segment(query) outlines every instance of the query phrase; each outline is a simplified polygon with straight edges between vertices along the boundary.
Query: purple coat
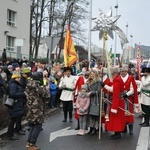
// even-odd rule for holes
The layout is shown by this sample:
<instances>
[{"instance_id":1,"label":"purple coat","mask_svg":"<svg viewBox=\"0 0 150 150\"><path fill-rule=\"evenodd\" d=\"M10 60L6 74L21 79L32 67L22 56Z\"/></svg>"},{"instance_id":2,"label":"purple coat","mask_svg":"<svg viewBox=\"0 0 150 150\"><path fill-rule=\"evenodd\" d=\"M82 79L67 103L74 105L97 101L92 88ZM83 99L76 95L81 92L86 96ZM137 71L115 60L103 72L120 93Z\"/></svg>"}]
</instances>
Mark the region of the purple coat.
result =
<instances>
[{"instance_id":1,"label":"purple coat","mask_svg":"<svg viewBox=\"0 0 150 150\"><path fill-rule=\"evenodd\" d=\"M82 115L88 114L88 108L90 103L90 99L89 96L86 95L84 98L81 96L83 94L79 92L78 95L76 102L77 114ZM79 108L81 108L85 110L85 112L83 113L79 112Z\"/></svg>"}]
</instances>

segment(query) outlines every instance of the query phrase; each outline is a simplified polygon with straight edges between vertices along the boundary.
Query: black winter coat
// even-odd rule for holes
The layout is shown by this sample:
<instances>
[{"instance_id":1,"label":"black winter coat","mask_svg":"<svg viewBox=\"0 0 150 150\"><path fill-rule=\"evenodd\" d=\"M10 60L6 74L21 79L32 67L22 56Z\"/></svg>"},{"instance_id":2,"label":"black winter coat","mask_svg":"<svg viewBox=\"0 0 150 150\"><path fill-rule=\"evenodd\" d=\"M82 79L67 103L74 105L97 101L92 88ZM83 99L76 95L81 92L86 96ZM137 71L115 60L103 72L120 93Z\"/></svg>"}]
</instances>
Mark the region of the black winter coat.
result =
<instances>
[{"instance_id":1,"label":"black winter coat","mask_svg":"<svg viewBox=\"0 0 150 150\"><path fill-rule=\"evenodd\" d=\"M9 114L10 118L16 117L22 115L23 115L24 111L23 99L27 98L26 97L25 94L23 90L23 88L20 84L20 83L13 79L11 79L9 83L9 87L8 85L9 91L9 97L14 99L15 101L14 107L11 109L9 107Z\"/></svg>"}]
</instances>

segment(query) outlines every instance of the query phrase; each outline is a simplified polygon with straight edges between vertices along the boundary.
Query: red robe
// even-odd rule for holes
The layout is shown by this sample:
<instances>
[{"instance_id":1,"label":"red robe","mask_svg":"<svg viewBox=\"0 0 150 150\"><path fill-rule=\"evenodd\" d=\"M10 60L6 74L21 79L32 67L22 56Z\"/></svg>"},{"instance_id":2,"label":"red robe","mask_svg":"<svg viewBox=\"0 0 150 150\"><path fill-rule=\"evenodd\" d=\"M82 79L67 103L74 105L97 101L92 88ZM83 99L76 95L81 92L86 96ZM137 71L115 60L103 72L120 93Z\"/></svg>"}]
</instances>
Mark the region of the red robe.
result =
<instances>
[{"instance_id":1,"label":"red robe","mask_svg":"<svg viewBox=\"0 0 150 150\"><path fill-rule=\"evenodd\" d=\"M125 81L124 86L124 91L130 91L130 87L132 87L130 85L132 84L134 91L134 95L132 95L128 97L127 97L130 102L127 101L128 107L129 105L128 111L129 109L129 112L134 114L134 108L133 104L138 104L138 100L137 87L135 80L133 76L129 76L127 80ZM132 115L126 115L126 123L134 123L134 116Z\"/></svg>"},{"instance_id":2,"label":"red robe","mask_svg":"<svg viewBox=\"0 0 150 150\"><path fill-rule=\"evenodd\" d=\"M110 115L109 122L107 122L107 126L106 126L108 131L119 132L124 130L125 126L125 112L119 108L123 108L123 110L125 106L124 103L124 99L120 97L120 94L123 93L123 86L124 84L120 76L118 74L113 80L112 87L113 85L113 96L112 101L111 110L114 109L112 110L117 110L117 113L112 113L112 111L110 111Z\"/></svg>"}]
</instances>

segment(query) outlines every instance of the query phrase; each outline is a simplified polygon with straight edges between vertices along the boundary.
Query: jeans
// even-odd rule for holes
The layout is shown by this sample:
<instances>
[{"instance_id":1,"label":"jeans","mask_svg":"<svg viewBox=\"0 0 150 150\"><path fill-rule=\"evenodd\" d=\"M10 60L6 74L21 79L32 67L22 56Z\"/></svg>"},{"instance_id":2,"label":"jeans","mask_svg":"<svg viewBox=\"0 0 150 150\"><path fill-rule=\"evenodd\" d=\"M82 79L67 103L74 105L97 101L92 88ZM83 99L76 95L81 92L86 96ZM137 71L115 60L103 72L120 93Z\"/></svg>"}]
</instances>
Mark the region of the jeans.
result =
<instances>
[{"instance_id":1,"label":"jeans","mask_svg":"<svg viewBox=\"0 0 150 150\"><path fill-rule=\"evenodd\" d=\"M30 126L30 129L28 138L27 142L28 142L34 145L36 144L38 136L42 128L42 123L40 124L32 124L28 125Z\"/></svg>"},{"instance_id":2,"label":"jeans","mask_svg":"<svg viewBox=\"0 0 150 150\"><path fill-rule=\"evenodd\" d=\"M51 95L50 103L50 107L54 107L55 105L55 103L56 95Z\"/></svg>"}]
</instances>

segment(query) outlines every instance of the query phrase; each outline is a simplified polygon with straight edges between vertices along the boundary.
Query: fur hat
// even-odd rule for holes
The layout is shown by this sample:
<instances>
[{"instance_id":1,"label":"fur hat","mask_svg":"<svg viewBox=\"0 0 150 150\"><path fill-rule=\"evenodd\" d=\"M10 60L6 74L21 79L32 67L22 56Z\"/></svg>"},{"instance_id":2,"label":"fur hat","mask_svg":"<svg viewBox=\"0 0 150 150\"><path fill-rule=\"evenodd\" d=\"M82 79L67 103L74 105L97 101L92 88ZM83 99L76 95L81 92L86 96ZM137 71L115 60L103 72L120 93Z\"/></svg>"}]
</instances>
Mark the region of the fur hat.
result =
<instances>
[{"instance_id":1,"label":"fur hat","mask_svg":"<svg viewBox=\"0 0 150 150\"><path fill-rule=\"evenodd\" d=\"M121 71L128 71L128 66L127 65L123 65L121 68Z\"/></svg>"},{"instance_id":2,"label":"fur hat","mask_svg":"<svg viewBox=\"0 0 150 150\"><path fill-rule=\"evenodd\" d=\"M22 77L21 76L19 71L13 71L12 77L11 78L13 79Z\"/></svg>"},{"instance_id":3,"label":"fur hat","mask_svg":"<svg viewBox=\"0 0 150 150\"><path fill-rule=\"evenodd\" d=\"M64 72L69 71L73 72L72 71L72 68L70 67L64 67Z\"/></svg>"}]
</instances>

